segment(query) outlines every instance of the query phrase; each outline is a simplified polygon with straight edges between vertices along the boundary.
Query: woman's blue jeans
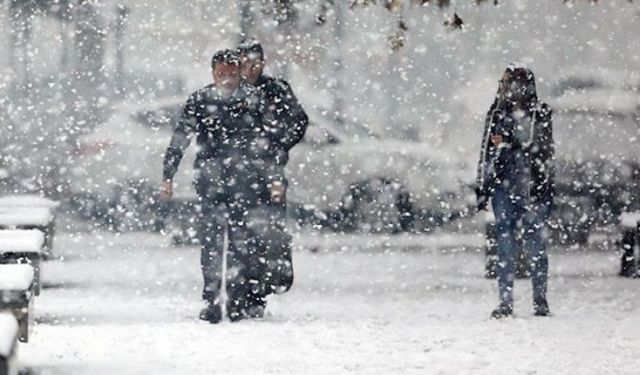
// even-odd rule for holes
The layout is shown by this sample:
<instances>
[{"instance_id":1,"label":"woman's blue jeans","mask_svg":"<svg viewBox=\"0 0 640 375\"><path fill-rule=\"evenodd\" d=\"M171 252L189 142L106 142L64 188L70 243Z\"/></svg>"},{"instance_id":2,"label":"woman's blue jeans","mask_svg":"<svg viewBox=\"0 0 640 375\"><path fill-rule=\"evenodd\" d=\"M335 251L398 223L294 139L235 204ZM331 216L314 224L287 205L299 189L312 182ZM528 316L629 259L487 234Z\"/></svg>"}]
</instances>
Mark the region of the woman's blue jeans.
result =
<instances>
[{"instance_id":1,"label":"woman's blue jeans","mask_svg":"<svg viewBox=\"0 0 640 375\"><path fill-rule=\"evenodd\" d=\"M533 296L534 302L546 298L548 271L548 259L544 235L545 224L551 212L551 203L536 203L524 204L521 200L515 198L502 188L497 188L492 197L492 204L496 220L496 235L498 259L497 271L499 295L501 304L513 307L513 288L515 276L516 264L520 243L530 264L530 270L533 287Z\"/></svg>"}]
</instances>

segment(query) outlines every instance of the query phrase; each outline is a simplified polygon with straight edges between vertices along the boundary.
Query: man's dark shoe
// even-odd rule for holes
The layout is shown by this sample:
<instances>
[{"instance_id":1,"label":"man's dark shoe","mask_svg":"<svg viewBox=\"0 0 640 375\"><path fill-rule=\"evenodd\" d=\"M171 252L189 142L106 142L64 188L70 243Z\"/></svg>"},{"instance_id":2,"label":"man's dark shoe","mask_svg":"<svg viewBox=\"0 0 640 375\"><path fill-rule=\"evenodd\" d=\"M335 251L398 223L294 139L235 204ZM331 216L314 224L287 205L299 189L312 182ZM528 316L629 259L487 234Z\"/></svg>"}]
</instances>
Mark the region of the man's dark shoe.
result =
<instances>
[{"instance_id":1,"label":"man's dark shoe","mask_svg":"<svg viewBox=\"0 0 640 375\"><path fill-rule=\"evenodd\" d=\"M250 306L245 309L245 313L249 318L253 318L260 319L264 317L265 311L265 306L263 305L252 305L254 306Z\"/></svg>"},{"instance_id":2,"label":"man's dark shoe","mask_svg":"<svg viewBox=\"0 0 640 375\"><path fill-rule=\"evenodd\" d=\"M252 319L256 318L259 319L264 317L266 306L266 302L264 298L258 297L249 297L238 306L234 305L233 303L229 304L228 311L229 318L232 322L236 322L245 319Z\"/></svg>"},{"instance_id":3,"label":"man's dark shoe","mask_svg":"<svg viewBox=\"0 0 640 375\"><path fill-rule=\"evenodd\" d=\"M206 303L206 305L200 312L199 318L210 323L214 324L219 323L222 319L222 313L221 308L218 304L210 303Z\"/></svg>"},{"instance_id":4,"label":"man's dark shoe","mask_svg":"<svg viewBox=\"0 0 640 375\"><path fill-rule=\"evenodd\" d=\"M511 305L501 304L491 312L491 319L501 319L509 317L513 315L513 309Z\"/></svg>"},{"instance_id":5,"label":"man's dark shoe","mask_svg":"<svg viewBox=\"0 0 640 375\"><path fill-rule=\"evenodd\" d=\"M542 299L536 299L534 302L534 315L537 316L550 316L551 314L548 304L545 298L540 298Z\"/></svg>"}]
</instances>

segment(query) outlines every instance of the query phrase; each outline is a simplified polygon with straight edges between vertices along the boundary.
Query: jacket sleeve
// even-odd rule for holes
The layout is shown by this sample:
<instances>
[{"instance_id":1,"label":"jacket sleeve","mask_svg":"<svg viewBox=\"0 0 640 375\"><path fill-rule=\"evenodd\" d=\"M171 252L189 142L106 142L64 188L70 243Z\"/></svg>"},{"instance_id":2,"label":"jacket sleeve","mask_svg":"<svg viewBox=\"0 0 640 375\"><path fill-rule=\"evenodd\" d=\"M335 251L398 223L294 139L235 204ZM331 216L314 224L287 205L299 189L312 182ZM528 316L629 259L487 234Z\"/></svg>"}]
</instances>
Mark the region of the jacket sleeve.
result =
<instances>
[{"instance_id":1,"label":"jacket sleeve","mask_svg":"<svg viewBox=\"0 0 640 375\"><path fill-rule=\"evenodd\" d=\"M490 148L490 139L495 108L495 103L487 113L484 126L479 160L477 168L476 187L476 193L479 195L484 195L488 194L488 183L491 176L489 176Z\"/></svg>"},{"instance_id":2,"label":"jacket sleeve","mask_svg":"<svg viewBox=\"0 0 640 375\"><path fill-rule=\"evenodd\" d=\"M163 180L172 180L185 153L197 128L198 120L197 95L193 94L188 99L182 111L178 122L174 130L171 140L164 157L163 168Z\"/></svg>"},{"instance_id":3,"label":"jacket sleeve","mask_svg":"<svg viewBox=\"0 0 640 375\"><path fill-rule=\"evenodd\" d=\"M308 117L298 100L290 86L285 80L278 80L277 84L280 90L280 96L282 101L281 106L277 111L276 117L281 128L279 143L284 150L288 151L301 141L305 134L309 122Z\"/></svg>"},{"instance_id":4,"label":"jacket sleeve","mask_svg":"<svg viewBox=\"0 0 640 375\"><path fill-rule=\"evenodd\" d=\"M532 164L533 179L534 185L539 191L532 192L537 196L541 196L549 192L553 193L555 182L554 158L555 150L553 135L552 108L546 104L542 104L537 125L540 128L532 154L533 159Z\"/></svg>"}]
</instances>

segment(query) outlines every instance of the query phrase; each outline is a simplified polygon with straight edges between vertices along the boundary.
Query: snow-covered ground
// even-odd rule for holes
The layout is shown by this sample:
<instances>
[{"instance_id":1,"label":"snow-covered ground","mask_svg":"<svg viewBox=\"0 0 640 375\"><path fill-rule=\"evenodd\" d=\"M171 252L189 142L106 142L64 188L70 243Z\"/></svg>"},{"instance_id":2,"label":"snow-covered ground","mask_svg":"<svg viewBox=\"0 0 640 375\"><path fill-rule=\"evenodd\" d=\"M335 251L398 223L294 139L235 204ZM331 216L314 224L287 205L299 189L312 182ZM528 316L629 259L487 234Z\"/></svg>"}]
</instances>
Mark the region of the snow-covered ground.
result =
<instances>
[{"instance_id":1,"label":"snow-covered ground","mask_svg":"<svg viewBox=\"0 0 640 375\"><path fill-rule=\"evenodd\" d=\"M618 255L604 252L551 252L550 304L555 315L550 318L534 318L530 313L530 285L524 281L517 282L516 318L491 322L488 315L496 303L495 281L483 279L483 258L474 236L396 237L298 237L295 255L296 284L288 294L271 298L265 320L211 325L198 320L200 290L199 251L195 248L171 248L167 237L146 234L60 233L56 241L56 251L65 259L46 263L43 272L45 288L36 303L37 325L29 344L21 344L20 359L23 366L41 374L456 374L471 373L537 374L636 373L640 372L640 280L617 278Z\"/></svg>"}]
</instances>

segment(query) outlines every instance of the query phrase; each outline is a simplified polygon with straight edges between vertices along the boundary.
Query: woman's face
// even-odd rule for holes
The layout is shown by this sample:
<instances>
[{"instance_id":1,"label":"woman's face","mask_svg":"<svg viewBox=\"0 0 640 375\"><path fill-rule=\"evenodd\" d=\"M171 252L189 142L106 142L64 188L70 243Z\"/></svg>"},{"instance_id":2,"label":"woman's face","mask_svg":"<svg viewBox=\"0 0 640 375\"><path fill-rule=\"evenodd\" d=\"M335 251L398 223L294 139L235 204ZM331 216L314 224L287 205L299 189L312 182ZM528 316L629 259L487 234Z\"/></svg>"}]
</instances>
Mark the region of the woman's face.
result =
<instances>
[{"instance_id":1,"label":"woman's face","mask_svg":"<svg viewBox=\"0 0 640 375\"><path fill-rule=\"evenodd\" d=\"M525 73L517 74L509 72L505 72L500 81L500 92L503 99L515 103L523 103L531 96L531 92L533 89Z\"/></svg>"}]
</instances>

